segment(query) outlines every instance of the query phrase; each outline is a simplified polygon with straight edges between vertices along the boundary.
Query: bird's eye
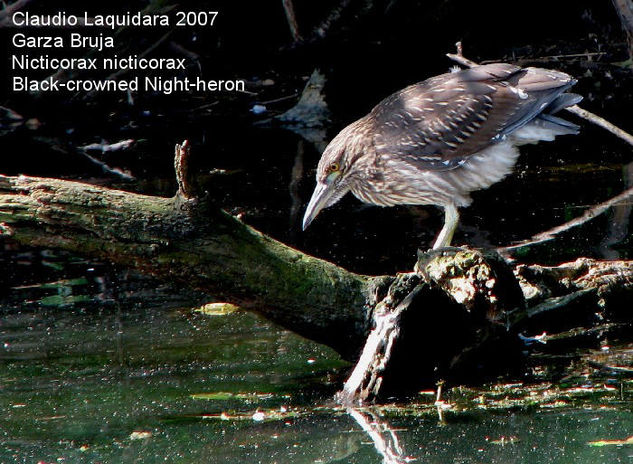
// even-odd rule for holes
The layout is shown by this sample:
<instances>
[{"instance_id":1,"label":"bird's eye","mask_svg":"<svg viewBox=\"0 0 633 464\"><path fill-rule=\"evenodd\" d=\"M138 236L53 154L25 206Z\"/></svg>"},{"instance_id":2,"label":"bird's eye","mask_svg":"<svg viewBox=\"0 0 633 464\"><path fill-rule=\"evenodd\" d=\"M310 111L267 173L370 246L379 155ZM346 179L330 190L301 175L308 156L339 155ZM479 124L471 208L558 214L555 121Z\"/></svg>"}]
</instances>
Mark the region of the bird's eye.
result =
<instances>
[{"instance_id":1,"label":"bird's eye","mask_svg":"<svg viewBox=\"0 0 633 464\"><path fill-rule=\"evenodd\" d=\"M333 162L335 163L330 164L329 168L328 168L330 173L336 172L340 170L340 166L339 163Z\"/></svg>"}]
</instances>

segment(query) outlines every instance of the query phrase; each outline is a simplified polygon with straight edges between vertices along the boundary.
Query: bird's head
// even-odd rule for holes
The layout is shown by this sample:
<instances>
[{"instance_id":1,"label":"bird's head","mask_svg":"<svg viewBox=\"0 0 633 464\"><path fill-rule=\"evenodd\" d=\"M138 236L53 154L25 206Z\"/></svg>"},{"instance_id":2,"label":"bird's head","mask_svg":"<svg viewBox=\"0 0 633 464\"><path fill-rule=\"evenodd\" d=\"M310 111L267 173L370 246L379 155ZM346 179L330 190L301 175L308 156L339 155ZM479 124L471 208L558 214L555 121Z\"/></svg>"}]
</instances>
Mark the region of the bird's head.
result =
<instances>
[{"instance_id":1,"label":"bird's head","mask_svg":"<svg viewBox=\"0 0 633 464\"><path fill-rule=\"evenodd\" d=\"M347 138L343 131L329 144L323 153L317 168L316 178L317 184L307 207L303 220L303 230L305 230L322 209L326 208L334 204L342 198L351 189L350 180L350 175L352 167L352 163L347 151Z\"/></svg>"}]
</instances>

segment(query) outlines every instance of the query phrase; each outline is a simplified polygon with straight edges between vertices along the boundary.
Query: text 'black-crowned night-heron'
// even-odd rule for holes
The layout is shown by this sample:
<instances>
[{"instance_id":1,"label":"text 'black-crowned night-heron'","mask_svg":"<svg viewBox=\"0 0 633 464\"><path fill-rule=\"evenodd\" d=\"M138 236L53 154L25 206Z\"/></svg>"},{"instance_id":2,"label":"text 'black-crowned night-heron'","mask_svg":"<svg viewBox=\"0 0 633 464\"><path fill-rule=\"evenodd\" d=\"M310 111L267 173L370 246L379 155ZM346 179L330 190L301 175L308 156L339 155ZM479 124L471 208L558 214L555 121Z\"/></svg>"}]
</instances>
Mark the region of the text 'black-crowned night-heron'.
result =
<instances>
[{"instance_id":1,"label":"text 'black-crowned night-heron'","mask_svg":"<svg viewBox=\"0 0 633 464\"><path fill-rule=\"evenodd\" d=\"M583 97L566 92L576 81L566 73L538 68L522 68L510 64L496 63L440 75L406 88L388 97L373 108L369 114L346 127L327 146L318 164L316 177L317 183L303 219L303 229L307 228L321 210L334 204L350 191L363 202L384 206L400 204L419 205L437 205L445 209L445 223L432 248L449 246L459 218L458 208L471 204L470 192L488 187L510 173L519 155L517 146L542 140L551 141L558 135L578 133L579 126L552 115L561 109L578 103Z\"/></svg>"}]
</instances>

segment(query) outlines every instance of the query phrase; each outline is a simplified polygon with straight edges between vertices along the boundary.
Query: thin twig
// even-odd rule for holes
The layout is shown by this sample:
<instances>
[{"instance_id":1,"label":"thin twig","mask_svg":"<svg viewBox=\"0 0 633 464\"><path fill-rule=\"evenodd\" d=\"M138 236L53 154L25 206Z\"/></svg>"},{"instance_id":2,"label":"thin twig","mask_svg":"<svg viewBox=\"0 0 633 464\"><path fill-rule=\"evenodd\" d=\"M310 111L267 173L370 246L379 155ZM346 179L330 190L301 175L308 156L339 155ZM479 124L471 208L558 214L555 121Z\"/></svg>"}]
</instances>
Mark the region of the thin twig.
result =
<instances>
[{"instance_id":1,"label":"thin twig","mask_svg":"<svg viewBox=\"0 0 633 464\"><path fill-rule=\"evenodd\" d=\"M133 176L119 169L111 167L104 162L90 155L82 148L77 149L75 148L67 148L56 139L52 139L44 137L34 137L34 140L47 145L53 150L64 155L75 154L84 158L101 169L104 173L116 176L126 181L136 180Z\"/></svg>"},{"instance_id":2,"label":"thin twig","mask_svg":"<svg viewBox=\"0 0 633 464\"><path fill-rule=\"evenodd\" d=\"M300 34L292 0L282 0L282 2L288 23L292 37L294 42L298 42L302 40L302 38Z\"/></svg>"},{"instance_id":3,"label":"thin twig","mask_svg":"<svg viewBox=\"0 0 633 464\"><path fill-rule=\"evenodd\" d=\"M465 67L471 68L478 66L478 63L468 59L463 56L463 51L462 42L460 41L455 44L456 45L457 53L455 54L447 53L446 56L452 60Z\"/></svg>"},{"instance_id":4,"label":"thin twig","mask_svg":"<svg viewBox=\"0 0 633 464\"><path fill-rule=\"evenodd\" d=\"M603 118L576 105L564 108L564 109L603 128L632 145L633 145L633 135L632 135L616 126ZM447 57L463 66L471 68L479 65L479 64L462 56L462 46L461 42L456 42L457 54L446 54Z\"/></svg>"},{"instance_id":5,"label":"thin twig","mask_svg":"<svg viewBox=\"0 0 633 464\"><path fill-rule=\"evenodd\" d=\"M609 122L603 118L576 105L564 108L564 109L603 128L632 145L633 145L633 135L632 135Z\"/></svg>"},{"instance_id":6,"label":"thin twig","mask_svg":"<svg viewBox=\"0 0 633 464\"><path fill-rule=\"evenodd\" d=\"M99 151L102 153L113 152L128 149L136 141L133 139L126 139L112 144L103 142L101 143L94 143L79 147L79 148L85 152L92 151Z\"/></svg>"},{"instance_id":7,"label":"thin twig","mask_svg":"<svg viewBox=\"0 0 633 464\"><path fill-rule=\"evenodd\" d=\"M9 17L15 12L19 10L28 4L33 0L19 0L14 3L7 6L4 9L0 10L0 27L4 27L11 24Z\"/></svg>"},{"instance_id":8,"label":"thin twig","mask_svg":"<svg viewBox=\"0 0 633 464\"><path fill-rule=\"evenodd\" d=\"M23 121L24 117L15 111L7 107L1 106L0 107L0 113L2 113L2 120L7 120L12 122L16 122ZM0 122L1 125L3 123L1 122Z\"/></svg>"},{"instance_id":9,"label":"thin twig","mask_svg":"<svg viewBox=\"0 0 633 464\"><path fill-rule=\"evenodd\" d=\"M352 2L352 0L341 0L340 4L332 9L330 13L326 19L322 21L320 25L314 30L313 34L321 38L325 38L332 25L340 20L344 10L348 8Z\"/></svg>"},{"instance_id":10,"label":"thin twig","mask_svg":"<svg viewBox=\"0 0 633 464\"><path fill-rule=\"evenodd\" d=\"M584 53L577 53L569 54L551 55L532 57L528 56L514 57L510 62L518 64L522 63L547 62L557 61L562 59L585 58L589 61L589 57L599 57L603 56L607 54L606 52L588 52ZM500 60L484 60L480 64L487 64L496 63Z\"/></svg>"},{"instance_id":11,"label":"thin twig","mask_svg":"<svg viewBox=\"0 0 633 464\"><path fill-rule=\"evenodd\" d=\"M294 99L299 95L296 91L295 93L277 98L269 100L259 102L259 104L264 105L272 104Z\"/></svg>"},{"instance_id":12,"label":"thin twig","mask_svg":"<svg viewBox=\"0 0 633 464\"><path fill-rule=\"evenodd\" d=\"M85 158L92 163L101 168L103 172L116 176L122 179L127 181L131 181L135 180L135 177L123 171L116 168L112 168L102 161L95 158L87 153L83 151L76 152L80 154Z\"/></svg>"},{"instance_id":13,"label":"thin twig","mask_svg":"<svg viewBox=\"0 0 633 464\"><path fill-rule=\"evenodd\" d=\"M585 211L584 214L572 220L548 230L535 235L529 239L511 246L497 248L497 251L502 254L511 252L517 249L545 242L553 239L558 235L568 230L581 225L593 219L602 214L612 207L620 204L633 197L633 188L630 188L616 196Z\"/></svg>"},{"instance_id":14,"label":"thin twig","mask_svg":"<svg viewBox=\"0 0 633 464\"><path fill-rule=\"evenodd\" d=\"M478 64L460 55L456 54L451 54L449 53L445 55L454 61L455 61L459 64L466 67L471 68L477 66L478 66Z\"/></svg>"},{"instance_id":15,"label":"thin twig","mask_svg":"<svg viewBox=\"0 0 633 464\"><path fill-rule=\"evenodd\" d=\"M497 249L500 253L505 254L517 249L545 242L551 240L561 233L585 223L600 215L612 207L622 203L633 196L633 188L629 188L620 194L606 201L587 210L583 215L576 218L561 225L540 233L527 240L515 245L505 247L501 247ZM577 106L577 104L564 109L605 129L633 146L633 136L601 117ZM474 67L479 65L477 63L462 56L462 45L459 41L456 45L457 49L457 54L447 54L446 56L461 65L468 67Z\"/></svg>"}]
</instances>

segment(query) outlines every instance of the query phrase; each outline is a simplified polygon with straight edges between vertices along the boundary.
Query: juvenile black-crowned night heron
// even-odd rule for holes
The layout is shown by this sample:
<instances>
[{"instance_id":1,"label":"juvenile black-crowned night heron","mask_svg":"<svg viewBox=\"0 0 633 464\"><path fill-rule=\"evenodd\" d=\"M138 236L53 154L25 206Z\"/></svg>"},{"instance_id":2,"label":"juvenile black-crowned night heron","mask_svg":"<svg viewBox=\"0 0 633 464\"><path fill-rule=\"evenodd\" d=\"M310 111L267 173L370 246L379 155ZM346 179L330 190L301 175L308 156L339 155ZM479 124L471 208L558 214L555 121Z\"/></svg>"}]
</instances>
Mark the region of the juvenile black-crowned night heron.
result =
<instances>
[{"instance_id":1,"label":"juvenile black-crowned night heron","mask_svg":"<svg viewBox=\"0 0 633 464\"><path fill-rule=\"evenodd\" d=\"M406 88L386 98L367 115L344 128L326 148L318 164L316 177L317 183L303 219L303 230L309 225L321 210L334 204L350 191L363 202L384 206L400 204L421 205L437 205L445 209L445 223L432 248L449 246L459 219L458 208L471 204L470 192L488 187L510 173L519 155L517 146L542 140L551 141L558 135L578 133L579 126L552 115L561 109L579 102L582 96L566 92L576 81L566 73L538 68L522 68L510 64L498 63L443 74Z\"/></svg>"}]
</instances>

